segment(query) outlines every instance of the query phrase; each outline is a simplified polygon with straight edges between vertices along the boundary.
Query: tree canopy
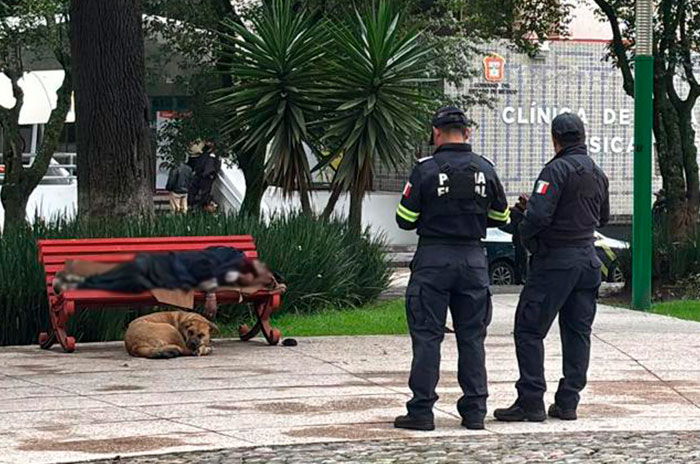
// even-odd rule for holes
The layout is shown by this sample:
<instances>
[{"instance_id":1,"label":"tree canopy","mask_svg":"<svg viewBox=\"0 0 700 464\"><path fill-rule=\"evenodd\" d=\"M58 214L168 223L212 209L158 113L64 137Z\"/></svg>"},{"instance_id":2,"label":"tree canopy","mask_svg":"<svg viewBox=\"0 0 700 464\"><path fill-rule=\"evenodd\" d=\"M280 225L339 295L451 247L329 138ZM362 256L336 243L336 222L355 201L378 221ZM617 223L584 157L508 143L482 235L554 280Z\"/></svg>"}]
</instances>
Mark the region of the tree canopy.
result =
<instances>
[{"instance_id":1,"label":"tree canopy","mask_svg":"<svg viewBox=\"0 0 700 464\"><path fill-rule=\"evenodd\" d=\"M697 52L700 48L700 2L689 0L654 0L655 19L653 49L654 59L654 105L653 126L660 171L663 179L663 190L662 195L670 220L668 224L673 237L687 239L694 235L700 203L700 186L698 175L697 150L692 118L692 112L700 95L700 86L697 75L700 62ZM634 96L634 59L636 31L635 22L635 0L595 0L601 17L607 20L611 27L613 39L610 45L610 56L622 73L624 89L628 95Z\"/></svg>"}]
</instances>

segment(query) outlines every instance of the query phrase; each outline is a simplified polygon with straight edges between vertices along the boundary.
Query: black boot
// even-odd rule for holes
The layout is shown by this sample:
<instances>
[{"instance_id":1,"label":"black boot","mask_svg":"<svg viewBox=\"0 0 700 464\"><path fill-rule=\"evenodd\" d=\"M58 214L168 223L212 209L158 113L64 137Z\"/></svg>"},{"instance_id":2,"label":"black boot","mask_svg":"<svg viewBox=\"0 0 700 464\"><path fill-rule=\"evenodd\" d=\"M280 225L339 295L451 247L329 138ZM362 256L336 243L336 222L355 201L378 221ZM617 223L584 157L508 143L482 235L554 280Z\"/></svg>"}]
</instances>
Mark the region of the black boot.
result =
<instances>
[{"instance_id":1,"label":"black boot","mask_svg":"<svg viewBox=\"0 0 700 464\"><path fill-rule=\"evenodd\" d=\"M466 428L470 430L481 430L485 429L483 417L475 418L471 418L467 417L462 419L461 425Z\"/></svg>"},{"instance_id":2,"label":"black boot","mask_svg":"<svg viewBox=\"0 0 700 464\"><path fill-rule=\"evenodd\" d=\"M536 422L541 422L546 420L546 414L543 406L529 405L523 405L520 401L516 401L511 407L503 409L497 409L494 411L494 415L497 420L507 422L521 422L525 421Z\"/></svg>"},{"instance_id":3,"label":"black boot","mask_svg":"<svg viewBox=\"0 0 700 464\"><path fill-rule=\"evenodd\" d=\"M435 429L434 421L431 419L423 418L419 418L408 415L403 415L395 418L394 425L395 428L399 428L406 429L424 431L431 431Z\"/></svg>"},{"instance_id":4,"label":"black boot","mask_svg":"<svg viewBox=\"0 0 700 464\"><path fill-rule=\"evenodd\" d=\"M548 415L553 418L558 418L562 420L571 420L569 421L577 420L577 416L576 409L565 409L560 407L555 403L550 406L548 411Z\"/></svg>"}]
</instances>

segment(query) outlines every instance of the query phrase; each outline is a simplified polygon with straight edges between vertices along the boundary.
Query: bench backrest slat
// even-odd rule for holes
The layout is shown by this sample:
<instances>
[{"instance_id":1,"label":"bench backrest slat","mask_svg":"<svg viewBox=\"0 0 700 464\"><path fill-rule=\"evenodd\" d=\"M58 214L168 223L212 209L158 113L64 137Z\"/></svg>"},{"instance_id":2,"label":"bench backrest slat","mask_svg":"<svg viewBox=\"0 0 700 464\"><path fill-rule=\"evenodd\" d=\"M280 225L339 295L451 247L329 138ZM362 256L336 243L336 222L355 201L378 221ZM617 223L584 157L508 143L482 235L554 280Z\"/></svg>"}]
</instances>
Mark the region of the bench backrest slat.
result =
<instances>
[{"instance_id":1,"label":"bench backrest slat","mask_svg":"<svg viewBox=\"0 0 700 464\"><path fill-rule=\"evenodd\" d=\"M256 246L251 242L217 242L215 243L204 243L186 244L182 243L172 244L153 244L105 245L92 245L80 246L71 244L66 246L55 246L48 249L42 249L42 257L45 259L51 256L74 256L102 254L131 253L165 253L173 251L192 251L201 250L211 246L229 246L237 248L243 251L254 250Z\"/></svg>"},{"instance_id":2,"label":"bench backrest slat","mask_svg":"<svg viewBox=\"0 0 700 464\"><path fill-rule=\"evenodd\" d=\"M189 243L212 242L227 242L231 241L238 242L254 242L252 235L239 235L237 236L192 236L170 237L140 237L118 238L100 238L78 239L45 239L38 242L40 246L50 246L55 245L60 246L64 246L68 244L82 244L86 245L115 244L163 243Z\"/></svg>"}]
</instances>

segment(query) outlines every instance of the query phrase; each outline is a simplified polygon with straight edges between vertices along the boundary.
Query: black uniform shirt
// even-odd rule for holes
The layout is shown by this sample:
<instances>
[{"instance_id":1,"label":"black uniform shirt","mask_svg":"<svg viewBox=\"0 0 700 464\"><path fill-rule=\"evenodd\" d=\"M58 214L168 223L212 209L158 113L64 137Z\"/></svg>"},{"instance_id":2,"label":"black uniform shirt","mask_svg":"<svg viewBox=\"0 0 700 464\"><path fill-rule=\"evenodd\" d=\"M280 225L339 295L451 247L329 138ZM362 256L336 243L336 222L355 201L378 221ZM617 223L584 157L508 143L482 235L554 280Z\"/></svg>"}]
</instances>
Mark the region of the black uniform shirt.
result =
<instances>
[{"instance_id":1,"label":"black uniform shirt","mask_svg":"<svg viewBox=\"0 0 700 464\"><path fill-rule=\"evenodd\" d=\"M510 213L503 187L495 171L494 166L489 160L472 152L470 144L446 144L438 148L433 155L420 160L413 170L397 209L396 218L399 227L406 230L417 229L418 236L435 238L477 240L485 238L487 227L499 227L509 222Z\"/></svg>"},{"instance_id":2,"label":"black uniform shirt","mask_svg":"<svg viewBox=\"0 0 700 464\"><path fill-rule=\"evenodd\" d=\"M588 154L586 144L579 144L562 149L553 160L548 163L539 176L532 195L528 203L526 213L520 227L523 242L534 252L536 247L535 242L549 247L584 246L594 243L594 233L597 227L606 225L609 220L609 206L608 179Z\"/></svg>"}]
</instances>

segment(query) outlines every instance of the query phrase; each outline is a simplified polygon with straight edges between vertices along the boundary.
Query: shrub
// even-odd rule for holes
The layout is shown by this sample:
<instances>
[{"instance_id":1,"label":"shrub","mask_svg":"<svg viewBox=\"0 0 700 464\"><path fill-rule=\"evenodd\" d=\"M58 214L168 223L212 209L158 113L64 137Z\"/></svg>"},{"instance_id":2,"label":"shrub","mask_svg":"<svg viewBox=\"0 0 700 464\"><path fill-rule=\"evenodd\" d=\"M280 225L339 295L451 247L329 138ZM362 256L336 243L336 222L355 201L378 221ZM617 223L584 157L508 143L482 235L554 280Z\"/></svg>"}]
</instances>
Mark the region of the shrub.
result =
<instances>
[{"instance_id":1,"label":"shrub","mask_svg":"<svg viewBox=\"0 0 700 464\"><path fill-rule=\"evenodd\" d=\"M289 290L283 299L284 311L309 312L332 306L352 306L364 304L376 298L388 284L390 270L385 255L383 238L371 236L368 230L359 235L351 232L343 221L320 221L301 215L275 217L264 223L252 218L227 215L203 215L175 216L169 215L148 219L77 221L60 217L46 223L38 222L27 233L0 236L0 345L34 343L40 330L48 326L48 313L43 271L38 262L36 241L43 238L136 237L252 234L256 239L261 258L288 280ZM80 341L99 341L119 338L126 325L138 311L78 311L70 331ZM222 307L221 314L224 319L239 318L245 312Z\"/></svg>"},{"instance_id":2,"label":"shrub","mask_svg":"<svg viewBox=\"0 0 700 464\"><path fill-rule=\"evenodd\" d=\"M662 214L656 214L653 223L652 276L656 298L665 298L672 295L678 297L693 297L700 294L700 281L697 277L700 272L700 226L698 229L698 233L684 240L674 240L666 216ZM627 250L619 256L620 268L625 275L627 290L631 290L632 278L632 250Z\"/></svg>"}]
</instances>

